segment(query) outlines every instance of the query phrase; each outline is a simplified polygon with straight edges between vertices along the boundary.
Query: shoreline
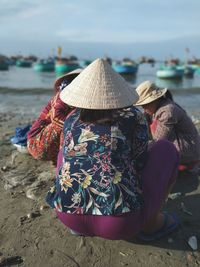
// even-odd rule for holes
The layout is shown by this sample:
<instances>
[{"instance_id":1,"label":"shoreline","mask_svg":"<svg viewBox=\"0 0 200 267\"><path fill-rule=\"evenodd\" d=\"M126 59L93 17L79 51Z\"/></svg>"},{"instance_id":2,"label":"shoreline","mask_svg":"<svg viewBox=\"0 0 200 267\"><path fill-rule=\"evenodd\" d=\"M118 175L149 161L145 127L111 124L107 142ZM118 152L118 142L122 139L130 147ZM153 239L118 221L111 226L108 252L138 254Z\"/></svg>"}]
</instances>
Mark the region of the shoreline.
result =
<instances>
[{"instance_id":1,"label":"shoreline","mask_svg":"<svg viewBox=\"0 0 200 267\"><path fill-rule=\"evenodd\" d=\"M3 95L0 98L0 112L15 112L16 114L20 114L34 120L38 115L42 109L46 104L50 98L50 97L54 95L54 89L42 88L24 88L26 89L18 88L12 88L0 87L0 95ZM181 105L187 112L190 117L191 117L197 128L200 132L200 111L199 107L200 99L200 87L195 88L187 89L180 90L179 88L172 92L174 97L175 102ZM13 107L10 106L13 105Z\"/></svg>"},{"instance_id":2,"label":"shoreline","mask_svg":"<svg viewBox=\"0 0 200 267\"><path fill-rule=\"evenodd\" d=\"M31 91L40 92L42 89L45 92L51 91L50 92L54 90L52 84L52 88L48 87L12 87L0 86L0 93L3 93L16 92L14 91L18 92L29 93ZM171 88L169 89L173 91L171 92L179 93L184 92L182 93L186 92L199 93L200 91L200 85L199 87L195 87L189 88L191 87L185 87L181 89L179 88ZM132 85L131 87L134 89L137 87Z\"/></svg>"}]
</instances>

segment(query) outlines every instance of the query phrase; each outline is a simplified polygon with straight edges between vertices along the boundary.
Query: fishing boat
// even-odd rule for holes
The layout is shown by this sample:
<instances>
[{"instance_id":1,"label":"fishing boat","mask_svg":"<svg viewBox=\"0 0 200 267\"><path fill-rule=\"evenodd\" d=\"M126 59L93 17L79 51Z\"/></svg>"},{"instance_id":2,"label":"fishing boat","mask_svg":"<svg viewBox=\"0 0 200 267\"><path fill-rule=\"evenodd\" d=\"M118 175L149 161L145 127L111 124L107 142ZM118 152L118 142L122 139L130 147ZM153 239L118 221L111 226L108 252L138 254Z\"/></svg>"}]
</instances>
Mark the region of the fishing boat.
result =
<instances>
[{"instance_id":1,"label":"fishing boat","mask_svg":"<svg viewBox=\"0 0 200 267\"><path fill-rule=\"evenodd\" d=\"M199 61L195 63L193 62L192 64L192 61L190 65L191 67L194 71L194 72L197 71L197 73L200 73L200 59Z\"/></svg>"},{"instance_id":2,"label":"fishing boat","mask_svg":"<svg viewBox=\"0 0 200 267\"><path fill-rule=\"evenodd\" d=\"M161 66L159 70L157 70L156 75L158 78L165 79L179 79L183 78L184 72L184 70L179 68L176 68L178 67L174 65L170 66L165 65Z\"/></svg>"},{"instance_id":3,"label":"fishing boat","mask_svg":"<svg viewBox=\"0 0 200 267\"><path fill-rule=\"evenodd\" d=\"M40 59L38 62L34 63L33 68L35 71L40 72L50 72L54 71L55 67L55 65L54 60L50 59Z\"/></svg>"},{"instance_id":4,"label":"fishing boat","mask_svg":"<svg viewBox=\"0 0 200 267\"><path fill-rule=\"evenodd\" d=\"M9 65L4 61L0 61L0 71L5 71L9 69Z\"/></svg>"},{"instance_id":5,"label":"fishing boat","mask_svg":"<svg viewBox=\"0 0 200 267\"><path fill-rule=\"evenodd\" d=\"M187 48L185 49L186 55L186 64L190 66L194 71L194 72L197 71L195 72L200 73L200 58L198 58L194 56L192 58L190 57L189 56L190 51L189 48Z\"/></svg>"},{"instance_id":6,"label":"fishing boat","mask_svg":"<svg viewBox=\"0 0 200 267\"><path fill-rule=\"evenodd\" d=\"M9 65L5 60L1 60L0 58L0 71L5 71L9 69Z\"/></svg>"},{"instance_id":7,"label":"fishing boat","mask_svg":"<svg viewBox=\"0 0 200 267\"><path fill-rule=\"evenodd\" d=\"M21 67L27 67L27 68L32 66L32 61L28 59L23 58L25 59L21 58L23 59L18 59L16 62L16 66Z\"/></svg>"},{"instance_id":8,"label":"fishing boat","mask_svg":"<svg viewBox=\"0 0 200 267\"><path fill-rule=\"evenodd\" d=\"M190 66L185 66L184 71L184 75L187 77L193 77L194 75L195 70Z\"/></svg>"},{"instance_id":9,"label":"fishing boat","mask_svg":"<svg viewBox=\"0 0 200 267\"><path fill-rule=\"evenodd\" d=\"M88 60L79 60L79 65L84 68L88 66L92 61Z\"/></svg>"},{"instance_id":10,"label":"fishing boat","mask_svg":"<svg viewBox=\"0 0 200 267\"><path fill-rule=\"evenodd\" d=\"M142 64L144 63L151 64L153 67L155 63L156 62L154 58L150 57L143 56L139 59L139 63Z\"/></svg>"},{"instance_id":11,"label":"fishing boat","mask_svg":"<svg viewBox=\"0 0 200 267\"><path fill-rule=\"evenodd\" d=\"M136 74L138 70L138 66L134 61L128 60L124 60L120 62L119 61L115 61L112 63L112 67L117 73L122 74L129 74L134 75Z\"/></svg>"},{"instance_id":12,"label":"fishing boat","mask_svg":"<svg viewBox=\"0 0 200 267\"><path fill-rule=\"evenodd\" d=\"M188 65L183 65L181 66L177 66L177 69L182 70L184 72L184 76L187 77L192 78L194 75L195 70L192 66Z\"/></svg>"},{"instance_id":13,"label":"fishing boat","mask_svg":"<svg viewBox=\"0 0 200 267\"><path fill-rule=\"evenodd\" d=\"M0 71L5 71L9 69L8 58L6 56L2 55L0 55Z\"/></svg>"},{"instance_id":14,"label":"fishing boat","mask_svg":"<svg viewBox=\"0 0 200 267\"><path fill-rule=\"evenodd\" d=\"M66 58L61 58L57 60L55 66L55 71L57 75L64 74L74 70L81 67L79 65L77 62L78 61L72 61Z\"/></svg>"}]
</instances>

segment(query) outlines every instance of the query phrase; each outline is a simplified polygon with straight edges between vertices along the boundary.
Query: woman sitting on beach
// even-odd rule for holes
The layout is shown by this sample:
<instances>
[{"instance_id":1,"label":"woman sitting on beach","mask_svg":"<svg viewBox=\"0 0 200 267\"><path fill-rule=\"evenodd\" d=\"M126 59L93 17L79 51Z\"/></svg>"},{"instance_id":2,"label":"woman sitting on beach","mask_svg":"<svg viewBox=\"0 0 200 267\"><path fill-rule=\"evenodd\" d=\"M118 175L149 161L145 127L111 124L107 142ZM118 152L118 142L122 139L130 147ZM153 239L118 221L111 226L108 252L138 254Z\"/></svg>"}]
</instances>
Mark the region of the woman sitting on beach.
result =
<instances>
[{"instance_id":1,"label":"woman sitting on beach","mask_svg":"<svg viewBox=\"0 0 200 267\"><path fill-rule=\"evenodd\" d=\"M139 99L136 104L136 105L144 107L143 108L146 114L150 116L150 129L153 140L167 139L175 145L180 155L180 160L179 171L190 170L194 168L199 164L200 160L200 137L196 128L192 121L183 108L173 101L173 98L169 90L165 89L159 89L153 82L149 81L145 81L139 85L136 89L137 94L139 95Z\"/></svg>"},{"instance_id":2,"label":"woman sitting on beach","mask_svg":"<svg viewBox=\"0 0 200 267\"><path fill-rule=\"evenodd\" d=\"M58 78L55 82L54 87L55 95L51 98L46 106L40 114L38 119L33 123L32 127L28 133L28 149L32 156L37 159L50 160L56 165L57 161L57 157L59 150L61 141L63 137L62 131L63 127L64 121L67 115L71 110L69 107L60 100L60 93L64 87L66 87L73 79L79 75L82 69L77 69L64 75Z\"/></svg>"},{"instance_id":3,"label":"woman sitting on beach","mask_svg":"<svg viewBox=\"0 0 200 267\"><path fill-rule=\"evenodd\" d=\"M148 134L146 121L142 113L132 105L136 100L136 95L126 82L120 75L113 71L111 67L105 60L97 59L92 63L69 85L60 93L61 100L69 106L74 108L67 117L64 123L62 146L58 156L57 167L57 175L55 184L47 194L47 201L51 207L55 209L59 219L72 230L80 234L88 236L97 236L109 239L129 239L139 233L139 237L144 240L155 240L173 231L179 225L176 216L162 212L160 210L176 178L179 159L177 151L171 143L165 140L159 141L153 145L149 152L147 151L148 143ZM50 153L54 145L47 140L44 149ZM33 147L29 147L31 154ZM56 132L57 128L50 130Z\"/></svg>"}]
</instances>

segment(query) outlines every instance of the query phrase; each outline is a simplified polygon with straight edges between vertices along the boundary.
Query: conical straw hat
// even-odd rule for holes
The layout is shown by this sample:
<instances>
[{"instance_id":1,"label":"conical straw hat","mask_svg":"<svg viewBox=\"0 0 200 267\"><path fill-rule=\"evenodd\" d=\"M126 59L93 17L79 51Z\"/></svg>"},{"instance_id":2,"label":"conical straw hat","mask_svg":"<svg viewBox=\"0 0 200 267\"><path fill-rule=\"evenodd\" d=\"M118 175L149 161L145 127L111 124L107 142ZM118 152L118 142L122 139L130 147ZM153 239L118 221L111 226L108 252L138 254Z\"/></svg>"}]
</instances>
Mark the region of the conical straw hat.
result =
<instances>
[{"instance_id":1,"label":"conical straw hat","mask_svg":"<svg viewBox=\"0 0 200 267\"><path fill-rule=\"evenodd\" d=\"M116 109L130 106L136 102L138 98L135 92L123 78L113 70L109 63L102 59L97 59L85 68L68 86L64 88L60 95L61 100L65 103L71 106L87 109Z\"/></svg>"}]
</instances>

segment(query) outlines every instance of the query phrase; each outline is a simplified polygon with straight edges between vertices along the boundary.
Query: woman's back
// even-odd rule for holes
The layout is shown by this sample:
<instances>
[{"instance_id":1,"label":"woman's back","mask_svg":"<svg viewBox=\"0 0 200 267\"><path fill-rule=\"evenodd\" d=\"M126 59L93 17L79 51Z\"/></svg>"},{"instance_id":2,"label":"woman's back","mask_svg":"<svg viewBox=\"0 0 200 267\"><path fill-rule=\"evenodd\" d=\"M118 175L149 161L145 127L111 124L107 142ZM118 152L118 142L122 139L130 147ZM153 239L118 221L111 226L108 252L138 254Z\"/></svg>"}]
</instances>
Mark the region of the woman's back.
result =
<instances>
[{"instance_id":1,"label":"woman's back","mask_svg":"<svg viewBox=\"0 0 200 267\"><path fill-rule=\"evenodd\" d=\"M80 111L78 108L65 122L64 129L65 138L63 152L64 161L59 173L57 183L57 190L62 203L62 211L79 213L96 214L102 214L106 215L123 213L140 209L142 202L141 193L137 169L143 167L145 161L148 136L147 137L146 123L141 113L133 107L115 112L116 122L112 124L107 124L85 123L79 119ZM55 200L54 196L52 201L58 201L58 195Z\"/></svg>"},{"instance_id":2,"label":"woman's back","mask_svg":"<svg viewBox=\"0 0 200 267\"><path fill-rule=\"evenodd\" d=\"M187 114L184 109L183 109L177 104L169 99L165 99L167 100L162 101L159 108L155 114L154 119L159 122L157 124L156 130L153 134L154 139L158 140L164 137L170 141L174 143L180 153L181 159L181 163L185 163L191 161L195 159L196 160L200 158L200 138L196 128L191 119Z\"/></svg>"}]
</instances>

